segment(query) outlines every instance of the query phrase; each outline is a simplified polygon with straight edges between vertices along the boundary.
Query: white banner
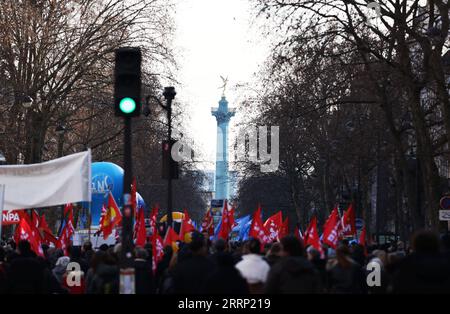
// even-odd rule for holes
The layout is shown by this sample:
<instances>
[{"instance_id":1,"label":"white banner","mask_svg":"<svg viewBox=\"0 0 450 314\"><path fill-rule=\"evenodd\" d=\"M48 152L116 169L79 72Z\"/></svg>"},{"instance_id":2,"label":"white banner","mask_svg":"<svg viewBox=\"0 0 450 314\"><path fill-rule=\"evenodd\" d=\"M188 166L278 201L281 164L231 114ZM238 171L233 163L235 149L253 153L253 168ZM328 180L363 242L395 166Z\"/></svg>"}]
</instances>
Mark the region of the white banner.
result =
<instances>
[{"instance_id":1,"label":"white banner","mask_svg":"<svg viewBox=\"0 0 450 314\"><path fill-rule=\"evenodd\" d=\"M39 164L27 165L12 165L0 166L0 185L5 185L4 206L3 210L39 208L64 204L85 201L91 202L91 150L67 156L57 159Z\"/></svg>"}]
</instances>

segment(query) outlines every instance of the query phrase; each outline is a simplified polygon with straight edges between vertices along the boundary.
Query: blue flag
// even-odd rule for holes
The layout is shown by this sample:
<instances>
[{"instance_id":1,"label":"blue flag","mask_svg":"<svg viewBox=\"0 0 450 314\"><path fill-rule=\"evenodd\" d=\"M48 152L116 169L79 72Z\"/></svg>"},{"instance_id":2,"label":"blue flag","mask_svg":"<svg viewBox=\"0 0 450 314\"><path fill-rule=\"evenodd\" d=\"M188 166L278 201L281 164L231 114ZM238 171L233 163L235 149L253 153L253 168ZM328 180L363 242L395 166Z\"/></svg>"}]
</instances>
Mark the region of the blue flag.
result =
<instances>
[{"instance_id":1,"label":"blue flag","mask_svg":"<svg viewBox=\"0 0 450 314\"><path fill-rule=\"evenodd\" d=\"M214 240L217 240L218 236L218 234L220 230L222 220L221 218L214 230Z\"/></svg>"},{"instance_id":2,"label":"blue flag","mask_svg":"<svg viewBox=\"0 0 450 314\"><path fill-rule=\"evenodd\" d=\"M250 219L244 226L241 231L240 234L240 239L243 241L245 241L249 239L249 232L251 227L252 221L252 219Z\"/></svg>"},{"instance_id":3,"label":"blue flag","mask_svg":"<svg viewBox=\"0 0 450 314\"><path fill-rule=\"evenodd\" d=\"M246 232L247 234L250 226L247 227L248 222L251 221L251 217L252 216L248 215L246 216L245 216L236 220L237 226L234 227L232 231L238 233L238 237L241 241L244 237Z\"/></svg>"}]
</instances>

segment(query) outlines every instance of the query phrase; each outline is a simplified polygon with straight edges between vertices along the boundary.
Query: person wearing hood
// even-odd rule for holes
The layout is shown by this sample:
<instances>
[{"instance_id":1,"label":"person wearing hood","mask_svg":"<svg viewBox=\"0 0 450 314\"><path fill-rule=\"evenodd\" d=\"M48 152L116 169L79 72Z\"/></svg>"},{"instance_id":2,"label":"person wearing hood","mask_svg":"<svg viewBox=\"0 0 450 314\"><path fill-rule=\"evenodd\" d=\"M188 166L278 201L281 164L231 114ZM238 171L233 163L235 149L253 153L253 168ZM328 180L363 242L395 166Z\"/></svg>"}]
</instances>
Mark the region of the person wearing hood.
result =
<instances>
[{"instance_id":1,"label":"person wearing hood","mask_svg":"<svg viewBox=\"0 0 450 314\"><path fill-rule=\"evenodd\" d=\"M294 236L286 236L281 241L281 254L282 258L272 267L269 273L265 288L265 292L269 294L291 294L318 293L322 292L321 278L319 273L312 263L305 258L304 249L301 241L300 241Z\"/></svg>"},{"instance_id":2,"label":"person wearing hood","mask_svg":"<svg viewBox=\"0 0 450 314\"><path fill-rule=\"evenodd\" d=\"M54 276L57 280L60 285L64 284L63 283L64 275L65 275L67 271L67 267L70 262L70 258L66 256L61 256L63 257L59 257L54 268L53 268L52 272Z\"/></svg>"}]
</instances>

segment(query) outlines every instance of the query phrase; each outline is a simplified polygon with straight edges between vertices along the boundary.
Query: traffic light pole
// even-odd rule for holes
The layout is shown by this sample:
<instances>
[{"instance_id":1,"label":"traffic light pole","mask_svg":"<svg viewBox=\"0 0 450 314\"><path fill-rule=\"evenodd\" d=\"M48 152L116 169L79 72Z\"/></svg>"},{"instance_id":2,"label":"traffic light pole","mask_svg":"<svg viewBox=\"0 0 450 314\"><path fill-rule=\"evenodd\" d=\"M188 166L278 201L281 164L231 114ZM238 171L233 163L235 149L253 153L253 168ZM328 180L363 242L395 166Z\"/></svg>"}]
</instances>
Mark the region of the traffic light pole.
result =
<instances>
[{"instance_id":1,"label":"traffic light pole","mask_svg":"<svg viewBox=\"0 0 450 314\"><path fill-rule=\"evenodd\" d=\"M114 81L114 107L116 116L123 117L124 125L124 173L122 222L120 262L120 294L133 294L135 291L135 282L133 254L133 226L134 210L131 200L132 164L132 117L136 117L140 116L141 101L141 71L142 55L140 49L135 47L125 47L115 50L115 56Z\"/></svg>"},{"instance_id":2,"label":"traffic light pole","mask_svg":"<svg viewBox=\"0 0 450 314\"><path fill-rule=\"evenodd\" d=\"M133 218L134 215L131 202L132 165L132 134L131 130L132 122L130 117L124 117L124 123L125 127L124 134L124 169L123 200L122 237L121 264L122 268L129 268L133 266L133 260L132 256L133 246L132 232Z\"/></svg>"},{"instance_id":3,"label":"traffic light pole","mask_svg":"<svg viewBox=\"0 0 450 314\"><path fill-rule=\"evenodd\" d=\"M172 173L171 173L170 173L168 178L167 187L168 190L167 195L168 199L167 200L167 218L168 226L173 227L172 206ZM168 131L168 142L171 143L172 133L172 118L171 101L167 100L167 109ZM169 167L170 171L171 172L173 168Z\"/></svg>"}]
</instances>

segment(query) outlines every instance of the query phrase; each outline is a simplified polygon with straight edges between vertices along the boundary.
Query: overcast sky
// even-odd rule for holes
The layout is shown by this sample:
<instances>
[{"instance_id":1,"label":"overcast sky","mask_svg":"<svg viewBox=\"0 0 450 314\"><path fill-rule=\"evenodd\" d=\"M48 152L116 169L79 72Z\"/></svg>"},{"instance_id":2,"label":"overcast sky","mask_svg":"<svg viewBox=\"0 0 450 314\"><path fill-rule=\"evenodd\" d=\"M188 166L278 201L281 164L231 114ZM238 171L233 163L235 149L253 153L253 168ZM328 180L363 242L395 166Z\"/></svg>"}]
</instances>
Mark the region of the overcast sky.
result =
<instances>
[{"instance_id":1,"label":"overcast sky","mask_svg":"<svg viewBox=\"0 0 450 314\"><path fill-rule=\"evenodd\" d=\"M253 23L254 19L249 2L245 0L182 0L177 3L175 19L177 28L174 43L177 54L177 61L180 69L177 78L181 84L177 89L177 98L188 104L192 124L188 127L196 145L202 149L205 159L211 162L215 161L216 133L216 125L215 118L211 116L211 107L217 107L222 93L219 88L222 84L221 75L229 78L229 88L226 95L231 107L235 107L239 97L231 86L238 84L250 82L268 55L268 42L260 35L260 31ZM214 169L214 163L204 164L200 168ZM233 123L230 128L233 132Z\"/></svg>"}]
</instances>

